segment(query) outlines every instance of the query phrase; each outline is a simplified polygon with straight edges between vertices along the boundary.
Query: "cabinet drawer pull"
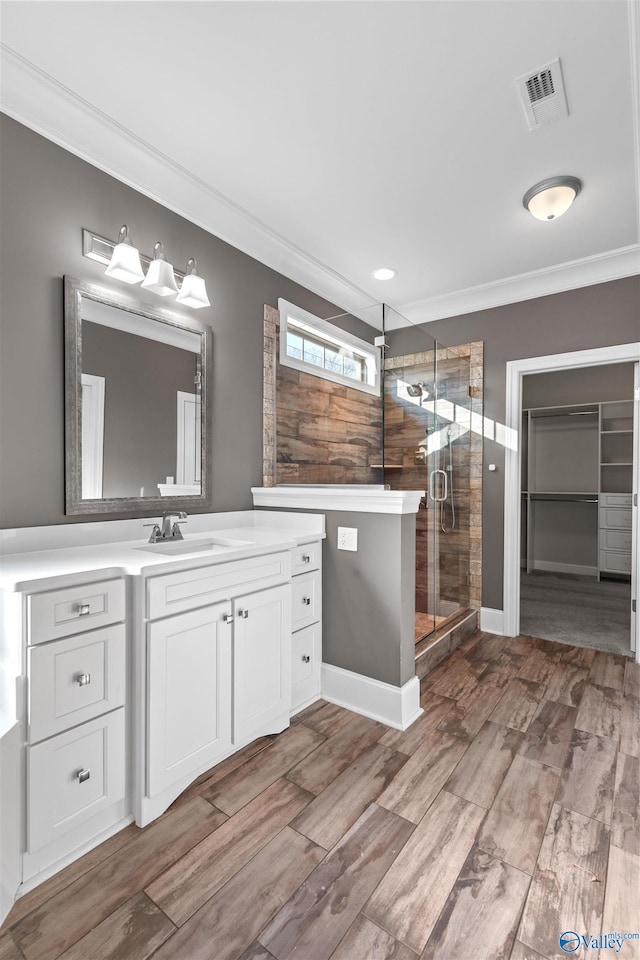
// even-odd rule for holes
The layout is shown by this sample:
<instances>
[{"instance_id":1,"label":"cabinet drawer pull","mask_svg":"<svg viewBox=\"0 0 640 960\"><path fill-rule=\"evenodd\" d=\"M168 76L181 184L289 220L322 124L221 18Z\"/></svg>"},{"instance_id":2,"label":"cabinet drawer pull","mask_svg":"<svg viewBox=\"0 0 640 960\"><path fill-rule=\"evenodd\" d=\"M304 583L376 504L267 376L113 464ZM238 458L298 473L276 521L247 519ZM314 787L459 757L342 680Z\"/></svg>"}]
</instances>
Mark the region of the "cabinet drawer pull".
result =
<instances>
[{"instance_id":1,"label":"cabinet drawer pull","mask_svg":"<svg viewBox=\"0 0 640 960\"><path fill-rule=\"evenodd\" d=\"M304 563L308 563L312 560L309 554L303 554L300 560Z\"/></svg>"},{"instance_id":2,"label":"cabinet drawer pull","mask_svg":"<svg viewBox=\"0 0 640 960\"><path fill-rule=\"evenodd\" d=\"M79 783L82 783L90 779L90 769L82 769L77 772L77 778Z\"/></svg>"},{"instance_id":3,"label":"cabinet drawer pull","mask_svg":"<svg viewBox=\"0 0 640 960\"><path fill-rule=\"evenodd\" d=\"M90 604L86 604L78 604L77 612L80 617L90 615Z\"/></svg>"},{"instance_id":4,"label":"cabinet drawer pull","mask_svg":"<svg viewBox=\"0 0 640 960\"><path fill-rule=\"evenodd\" d=\"M308 597L303 597L302 600L302 604L308 606L311 604L311 599Z\"/></svg>"},{"instance_id":5,"label":"cabinet drawer pull","mask_svg":"<svg viewBox=\"0 0 640 960\"><path fill-rule=\"evenodd\" d=\"M311 662L310 661L310 656L308 655L302 655L302 662L307 663Z\"/></svg>"},{"instance_id":6,"label":"cabinet drawer pull","mask_svg":"<svg viewBox=\"0 0 640 960\"><path fill-rule=\"evenodd\" d=\"M233 623L234 619L234 618L233 614L224 614L222 619L225 624L229 624Z\"/></svg>"},{"instance_id":7,"label":"cabinet drawer pull","mask_svg":"<svg viewBox=\"0 0 640 960\"><path fill-rule=\"evenodd\" d=\"M81 673L76 676L75 680L80 687L87 685L91 683L91 674Z\"/></svg>"}]
</instances>

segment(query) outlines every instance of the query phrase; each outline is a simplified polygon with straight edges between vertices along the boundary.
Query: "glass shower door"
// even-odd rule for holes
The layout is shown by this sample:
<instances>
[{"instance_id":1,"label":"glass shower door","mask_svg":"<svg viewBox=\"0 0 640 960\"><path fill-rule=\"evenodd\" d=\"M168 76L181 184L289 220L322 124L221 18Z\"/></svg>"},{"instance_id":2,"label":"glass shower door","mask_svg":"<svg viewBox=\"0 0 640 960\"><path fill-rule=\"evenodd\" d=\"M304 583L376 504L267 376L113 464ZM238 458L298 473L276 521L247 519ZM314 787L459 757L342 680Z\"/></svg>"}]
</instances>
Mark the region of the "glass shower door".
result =
<instances>
[{"instance_id":1,"label":"glass shower door","mask_svg":"<svg viewBox=\"0 0 640 960\"><path fill-rule=\"evenodd\" d=\"M434 432L430 456L430 499L434 512L434 536L437 561L434 576L434 611L436 628L469 607L472 577L471 560L471 492L477 478L472 477L474 437L475 413L472 407L472 388L470 376L470 351L467 345L449 348L438 345L435 351ZM481 466L478 458L476 469L480 472Z\"/></svg>"},{"instance_id":2,"label":"glass shower door","mask_svg":"<svg viewBox=\"0 0 640 960\"><path fill-rule=\"evenodd\" d=\"M475 559L479 570L480 529L476 529L477 537L472 539L472 496L479 512L482 416L473 395L473 345L468 344L449 348L441 346L420 327L409 325L393 311L386 307L384 411L384 481L393 489L425 491L423 504L416 516L415 618L417 644L470 606L474 572L471 544L475 542L478 555Z\"/></svg>"},{"instance_id":3,"label":"glass shower door","mask_svg":"<svg viewBox=\"0 0 640 960\"><path fill-rule=\"evenodd\" d=\"M387 345L385 352L383 422L384 428L384 481L393 490L420 490L424 494L422 504L416 515L415 610L415 642L433 633L436 626L438 550L435 517L435 501L431 494L438 496L434 471L434 435L436 424L436 342L420 328L407 325L406 320L386 306L385 311L385 337Z\"/></svg>"}]
</instances>

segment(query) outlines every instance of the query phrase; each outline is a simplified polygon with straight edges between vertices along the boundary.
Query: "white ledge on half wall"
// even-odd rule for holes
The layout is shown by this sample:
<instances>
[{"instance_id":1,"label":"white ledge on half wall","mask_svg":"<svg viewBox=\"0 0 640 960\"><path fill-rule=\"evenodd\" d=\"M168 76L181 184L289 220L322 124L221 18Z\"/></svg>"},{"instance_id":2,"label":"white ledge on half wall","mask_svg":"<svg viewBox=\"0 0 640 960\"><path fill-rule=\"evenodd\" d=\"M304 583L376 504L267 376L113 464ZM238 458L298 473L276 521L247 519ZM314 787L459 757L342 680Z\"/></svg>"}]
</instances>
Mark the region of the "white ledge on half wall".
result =
<instances>
[{"instance_id":1,"label":"white ledge on half wall","mask_svg":"<svg viewBox=\"0 0 640 960\"><path fill-rule=\"evenodd\" d=\"M417 513L421 498L425 496L425 491L415 490L387 490L381 485L342 485L338 484L316 485L291 485L270 487L251 487L255 507L262 507L313 510L330 510L356 512L399 514Z\"/></svg>"}]
</instances>

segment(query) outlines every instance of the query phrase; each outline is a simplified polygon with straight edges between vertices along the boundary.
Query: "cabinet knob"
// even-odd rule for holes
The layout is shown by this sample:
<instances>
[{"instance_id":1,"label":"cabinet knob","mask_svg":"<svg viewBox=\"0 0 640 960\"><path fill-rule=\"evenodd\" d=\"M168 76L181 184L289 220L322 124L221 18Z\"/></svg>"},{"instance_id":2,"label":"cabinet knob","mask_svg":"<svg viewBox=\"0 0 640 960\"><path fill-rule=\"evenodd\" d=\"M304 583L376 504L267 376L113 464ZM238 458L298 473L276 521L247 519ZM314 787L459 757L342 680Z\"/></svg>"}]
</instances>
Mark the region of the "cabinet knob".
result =
<instances>
[{"instance_id":1,"label":"cabinet knob","mask_svg":"<svg viewBox=\"0 0 640 960\"><path fill-rule=\"evenodd\" d=\"M310 656L308 655L302 655L302 662L307 663L311 662L310 661Z\"/></svg>"},{"instance_id":2,"label":"cabinet knob","mask_svg":"<svg viewBox=\"0 0 640 960\"><path fill-rule=\"evenodd\" d=\"M242 610L238 610L238 614L240 618L245 619L247 619L249 615L249 611L245 609L245 610L240 609Z\"/></svg>"},{"instance_id":3,"label":"cabinet knob","mask_svg":"<svg viewBox=\"0 0 640 960\"><path fill-rule=\"evenodd\" d=\"M90 769L80 769L76 775L79 783L82 783L90 779Z\"/></svg>"},{"instance_id":4,"label":"cabinet knob","mask_svg":"<svg viewBox=\"0 0 640 960\"><path fill-rule=\"evenodd\" d=\"M77 610L78 616L86 616L90 614L90 604L86 603L87 604L78 604Z\"/></svg>"},{"instance_id":5,"label":"cabinet knob","mask_svg":"<svg viewBox=\"0 0 640 960\"><path fill-rule=\"evenodd\" d=\"M224 614L222 619L225 624L229 624L233 623L234 619L234 618L233 614Z\"/></svg>"},{"instance_id":6,"label":"cabinet knob","mask_svg":"<svg viewBox=\"0 0 640 960\"><path fill-rule=\"evenodd\" d=\"M303 605L309 606L311 603L311 599L308 597L303 597L302 600Z\"/></svg>"},{"instance_id":7,"label":"cabinet knob","mask_svg":"<svg viewBox=\"0 0 640 960\"><path fill-rule=\"evenodd\" d=\"M81 673L76 676L75 680L80 687L90 684L91 680L91 674Z\"/></svg>"},{"instance_id":8,"label":"cabinet knob","mask_svg":"<svg viewBox=\"0 0 640 960\"><path fill-rule=\"evenodd\" d=\"M305 563L309 563L311 559L310 555L308 554L303 554L301 558L302 562Z\"/></svg>"}]
</instances>

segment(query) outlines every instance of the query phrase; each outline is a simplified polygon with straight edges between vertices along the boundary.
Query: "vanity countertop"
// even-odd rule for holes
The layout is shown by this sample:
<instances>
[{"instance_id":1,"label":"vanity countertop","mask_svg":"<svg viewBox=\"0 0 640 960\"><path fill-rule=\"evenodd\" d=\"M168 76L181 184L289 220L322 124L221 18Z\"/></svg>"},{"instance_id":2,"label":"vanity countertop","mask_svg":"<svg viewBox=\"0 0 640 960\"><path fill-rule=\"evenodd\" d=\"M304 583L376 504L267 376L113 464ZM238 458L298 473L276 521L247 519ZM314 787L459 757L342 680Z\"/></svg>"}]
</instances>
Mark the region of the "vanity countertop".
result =
<instances>
[{"instance_id":1,"label":"vanity countertop","mask_svg":"<svg viewBox=\"0 0 640 960\"><path fill-rule=\"evenodd\" d=\"M40 590L65 587L67 581L76 583L124 575L158 574L228 561L291 548L324 537L324 517L274 513L269 511L248 511L241 513L192 516L189 520L197 530L184 531L184 541L153 545L143 538L102 542L73 544L73 531L67 526L59 538L60 545L52 545L56 538L44 537L45 549L28 549L22 552L4 550L0 562L0 589L10 591ZM22 540L30 546L39 541L34 530L29 537ZM142 521L122 521L125 525L137 524L141 528ZM87 529L75 531L86 539ZM178 553L161 552L175 547ZM231 525L223 526L225 517ZM207 546L209 540L219 541ZM97 528L103 524L90 524ZM52 528L39 528L48 531Z\"/></svg>"}]
</instances>

